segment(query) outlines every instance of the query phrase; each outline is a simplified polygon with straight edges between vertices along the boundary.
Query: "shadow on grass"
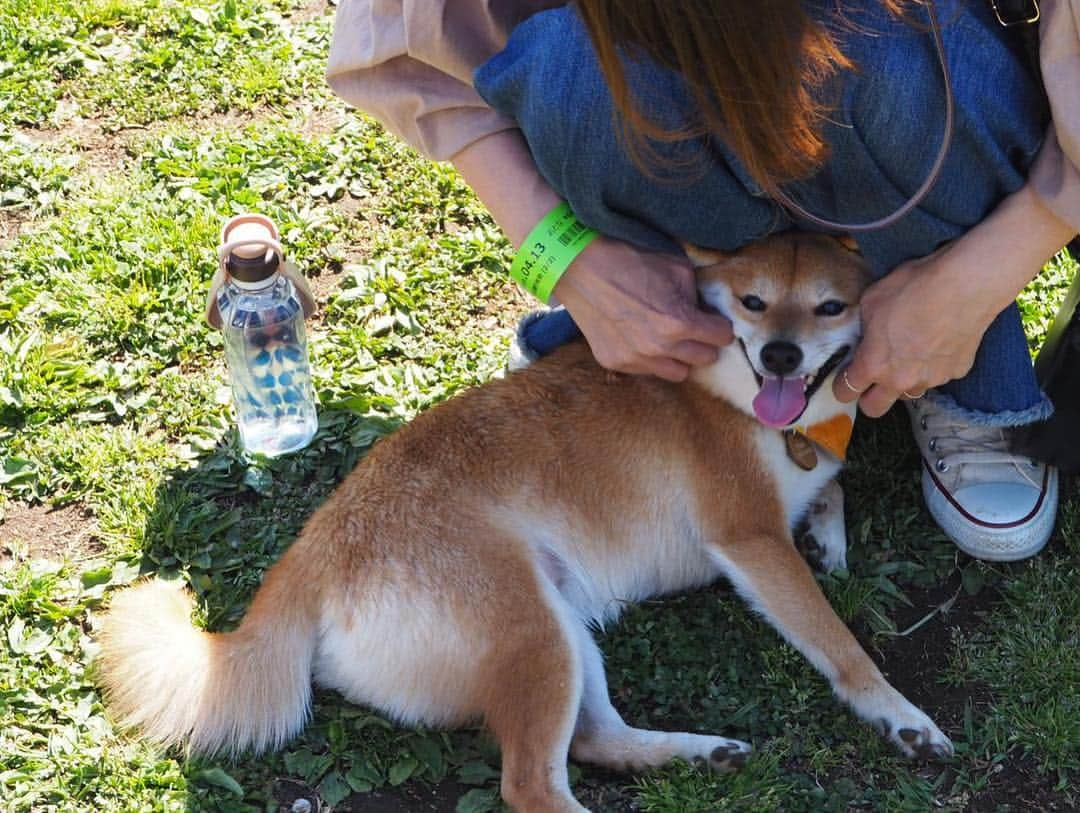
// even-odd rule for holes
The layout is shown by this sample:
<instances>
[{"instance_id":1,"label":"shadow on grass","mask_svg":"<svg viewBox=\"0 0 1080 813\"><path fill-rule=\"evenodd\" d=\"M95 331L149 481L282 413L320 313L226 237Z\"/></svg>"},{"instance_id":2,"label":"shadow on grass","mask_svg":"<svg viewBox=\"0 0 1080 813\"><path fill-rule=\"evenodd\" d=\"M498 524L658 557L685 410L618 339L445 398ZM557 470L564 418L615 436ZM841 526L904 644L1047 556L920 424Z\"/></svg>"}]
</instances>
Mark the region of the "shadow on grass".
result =
<instances>
[{"instance_id":1,"label":"shadow on grass","mask_svg":"<svg viewBox=\"0 0 1080 813\"><path fill-rule=\"evenodd\" d=\"M206 609L205 625L212 630L230 629L238 621L266 569L277 561L313 512L353 468L374 441L397 428L398 422L379 416L357 416L347 411L322 409L318 434L306 449L280 458L247 458L240 447L235 428L191 467L174 469L164 476L145 529L142 568L169 577L180 575L188 581Z\"/></svg>"}]
</instances>

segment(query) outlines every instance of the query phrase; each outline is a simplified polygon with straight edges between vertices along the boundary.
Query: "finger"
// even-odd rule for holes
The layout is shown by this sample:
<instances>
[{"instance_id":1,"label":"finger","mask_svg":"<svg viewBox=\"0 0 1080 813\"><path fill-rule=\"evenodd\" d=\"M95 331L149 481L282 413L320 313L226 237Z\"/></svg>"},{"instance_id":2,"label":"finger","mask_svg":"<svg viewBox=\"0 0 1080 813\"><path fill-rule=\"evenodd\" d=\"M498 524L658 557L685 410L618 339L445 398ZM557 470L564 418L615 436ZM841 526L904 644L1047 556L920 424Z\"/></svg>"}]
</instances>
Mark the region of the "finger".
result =
<instances>
[{"instance_id":1,"label":"finger","mask_svg":"<svg viewBox=\"0 0 1080 813\"><path fill-rule=\"evenodd\" d=\"M853 371L855 364L853 363L847 367L843 368L836 376L833 382L833 392L835 397L843 403L849 403L858 399L864 394L870 385L855 383L861 380L855 376L859 374Z\"/></svg>"},{"instance_id":2,"label":"finger","mask_svg":"<svg viewBox=\"0 0 1080 813\"><path fill-rule=\"evenodd\" d=\"M867 417L878 418L885 414L899 398L900 393L882 385L874 385L859 400L859 408Z\"/></svg>"},{"instance_id":3,"label":"finger","mask_svg":"<svg viewBox=\"0 0 1080 813\"><path fill-rule=\"evenodd\" d=\"M674 383L679 383L686 380L690 371L690 366L674 359L663 357L653 357L643 360L640 364L640 371Z\"/></svg>"},{"instance_id":4,"label":"finger","mask_svg":"<svg viewBox=\"0 0 1080 813\"><path fill-rule=\"evenodd\" d=\"M621 358L603 358L594 353L594 358L605 369L620 373L634 375L650 375L677 383L684 381L688 377L690 370L689 365L663 355L647 355L638 353Z\"/></svg>"},{"instance_id":5,"label":"finger","mask_svg":"<svg viewBox=\"0 0 1080 813\"><path fill-rule=\"evenodd\" d=\"M690 312L689 324L689 330L684 338L691 341L698 342L715 347L722 347L731 343L734 338L731 322L727 318L715 313L711 313L695 308Z\"/></svg>"},{"instance_id":6,"label":"finger","mask_svg":"<svg viewBox=\"0 0 1080 813\"><path fill-rule=\"evenodd\" d=\"M719 356L719 349L714 345L693 341L681 341L674 345L667 354L672 358L691 367L703 366L714 363Z\"/></svg>"},{"instance_id":7,"label":"finger","mask_svg":"<svg viewBox=\"0 0 1080 813\"><path fill-rule=\"evenodd\" d=\"M906 386L901 386L895 382L892 384L898 393L900 398L907 400L915 400L922 397L925 393L928 387L920 384L910 384Z\"/></svg>"}]
</instances>

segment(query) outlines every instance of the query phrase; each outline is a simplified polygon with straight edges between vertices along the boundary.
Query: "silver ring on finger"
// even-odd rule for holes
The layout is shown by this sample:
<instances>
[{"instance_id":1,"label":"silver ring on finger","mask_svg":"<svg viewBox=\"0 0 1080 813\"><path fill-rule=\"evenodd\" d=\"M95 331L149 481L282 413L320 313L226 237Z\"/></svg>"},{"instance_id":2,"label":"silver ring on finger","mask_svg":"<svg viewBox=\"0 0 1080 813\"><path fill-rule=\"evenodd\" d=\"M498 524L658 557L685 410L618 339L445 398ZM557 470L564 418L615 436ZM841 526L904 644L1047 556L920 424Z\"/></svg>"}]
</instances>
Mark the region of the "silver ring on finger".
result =
<instances>
[{"instance_id":1,"label":"silver ring on finger","mask_svg":"<svg viewBox=\"0 0 1080 813\"><path fill-rule=\"evenodd\" d=\"M900 392L906 399L911 400L916 400L923 397L926 393L926 389L916 394L912 394L905 391Z\"/></svg>"},{"instance_id":2,"label":"silver ring on finger","mask_svg":"<svg viewBox=\"0 0 1080 813\"><path fill-rule=\"evenodd\" d=\"M848 372L845 368L841 375L841 380L844 385L852 392L857 395L861 395L864 391L857 388L852 385L848 377Z\"/></svg>"}]
</instances>

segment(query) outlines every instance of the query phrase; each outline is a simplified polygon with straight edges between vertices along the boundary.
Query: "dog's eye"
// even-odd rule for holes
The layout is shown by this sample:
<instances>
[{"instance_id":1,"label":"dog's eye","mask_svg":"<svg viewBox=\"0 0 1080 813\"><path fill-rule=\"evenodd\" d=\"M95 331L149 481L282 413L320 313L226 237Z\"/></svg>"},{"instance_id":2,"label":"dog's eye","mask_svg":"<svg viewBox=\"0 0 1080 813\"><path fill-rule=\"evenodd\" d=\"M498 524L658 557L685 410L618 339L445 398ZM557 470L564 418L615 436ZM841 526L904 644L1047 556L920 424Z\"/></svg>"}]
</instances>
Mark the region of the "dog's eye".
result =
<instances>
[{"instance_id":1,"label":"dog's eye","mask_svg":"<svg viewBox=\"0 0 1080 813\"><path fill-rule=\"evenodd\" d=\"M740 301L744 307L748 310L756 312L761 312L766 310L766 303L759 297L755 295L749 294L742 297Z\"/></svg>"},{"instance_id":2,"label":"dog's eye","mask_svg":"<svg viewBox=\"0 0 1080 813\"><path fill-rule=\"evenodd\" d=\"M836 300L829 300L816 307L814 313L818 316L836 316L841 314L847 307L846 303Z\"/></svg>"}]
</instances>

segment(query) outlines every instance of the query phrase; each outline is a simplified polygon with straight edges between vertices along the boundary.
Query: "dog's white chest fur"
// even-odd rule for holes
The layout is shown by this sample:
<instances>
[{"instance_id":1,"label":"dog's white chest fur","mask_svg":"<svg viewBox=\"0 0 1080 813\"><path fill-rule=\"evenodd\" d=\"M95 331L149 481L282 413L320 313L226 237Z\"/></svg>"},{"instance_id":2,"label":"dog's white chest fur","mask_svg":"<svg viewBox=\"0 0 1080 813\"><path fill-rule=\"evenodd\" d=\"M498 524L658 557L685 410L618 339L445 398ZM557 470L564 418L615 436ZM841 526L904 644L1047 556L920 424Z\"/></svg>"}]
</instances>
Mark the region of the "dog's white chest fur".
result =
<instances>
[{"instance_id":1,"label":"dog's white chest fur","mask_svg":"<svg viewBox=\"0 0 1080 813\"><path fill-rule=\"evenodd\" d=\"M758 425L755 430L755 440L761 459L772 473L776 483L776 490L784 509L788 527L793 528L804 516L812 501L821 493L825 486L841 469L841 462L828 453L819 450L817 466L807 472L791 459L782 433L778 430Z\"/></svg>"}]
</instances>

